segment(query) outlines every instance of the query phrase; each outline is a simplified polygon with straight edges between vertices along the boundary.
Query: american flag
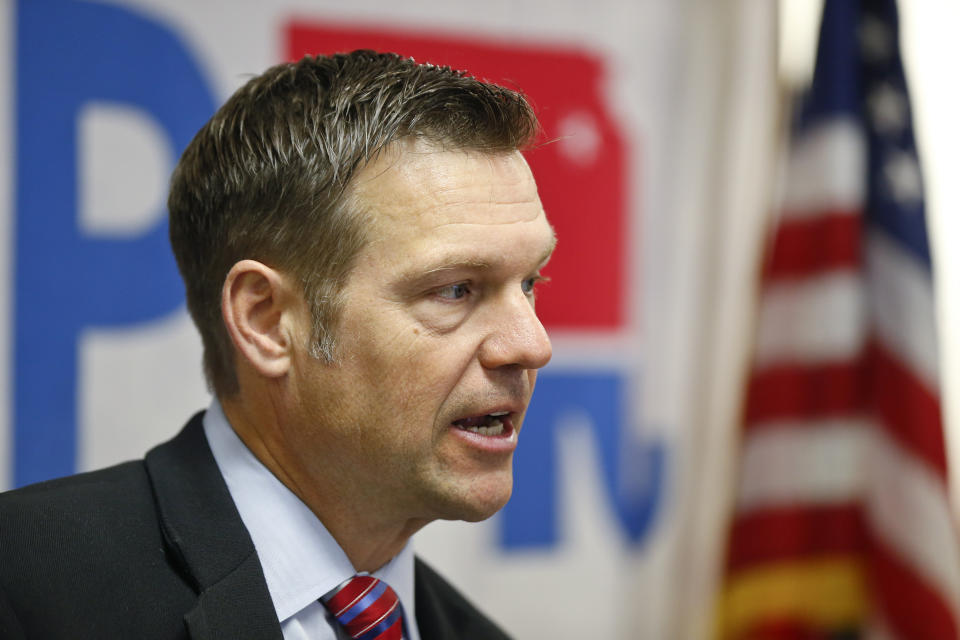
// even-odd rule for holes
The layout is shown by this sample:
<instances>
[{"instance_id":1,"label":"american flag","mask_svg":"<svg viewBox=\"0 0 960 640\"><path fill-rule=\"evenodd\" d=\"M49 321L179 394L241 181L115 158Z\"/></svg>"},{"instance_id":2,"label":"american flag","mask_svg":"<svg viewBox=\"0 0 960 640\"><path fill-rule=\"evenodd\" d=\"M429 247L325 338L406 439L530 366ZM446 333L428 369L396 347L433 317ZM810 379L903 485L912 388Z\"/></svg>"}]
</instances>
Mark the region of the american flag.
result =
<instances>
[{"instance_id":1,"label":"american flag","mask_svg":"<svg viewBox=\"0 0 960 640\"><path fill-rule=\"evenodd\" d=\"M923 192L899 47L895 0L826 0L812 87L802 103L787 163L781 210L762 277L756 349L745 403L738 486L729 538L717 630L720 638L896 638L902 640L934 640L960 637L960 551L948 500L947 467L939 399L939 378L930 253L925 226Z\"/></svg>"}]
</instances>

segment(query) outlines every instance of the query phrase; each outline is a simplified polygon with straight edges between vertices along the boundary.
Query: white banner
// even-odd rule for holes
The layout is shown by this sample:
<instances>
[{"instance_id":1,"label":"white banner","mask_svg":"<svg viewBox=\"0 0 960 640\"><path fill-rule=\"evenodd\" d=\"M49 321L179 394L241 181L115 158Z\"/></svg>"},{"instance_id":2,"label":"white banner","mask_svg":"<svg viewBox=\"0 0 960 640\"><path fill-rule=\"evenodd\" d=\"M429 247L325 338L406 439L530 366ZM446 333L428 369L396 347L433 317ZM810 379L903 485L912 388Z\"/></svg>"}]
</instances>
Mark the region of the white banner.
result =
<instances>
[{"instance_id":1,"label":"white banner","mask_svg":"<svg viewBox=\"0 0 960 640\"><path fill-rule=\"evenodd\" d=\"M178 154L217 106L250 76L283 59L357 48L385 49L456 67L527 92L553 142L527 154L559 242L538 307L554 341L554 361L542 372L515 460L515 494L506 509L485 524L435 523L416 536L417 549L517 638L673 638L708 619L711 565L727 478L723 461L691 456L694 448L716 443L703 430L731 424L736 411L744 313L749 313L752 260L764 197L764 141L772 141L773 10L768 3L594 0L590 3L426 0L258 1L141 0L97 2L23 0L4 4L0 28L11 54L0 67L0 242L8 258L0 267L0 399L0 489L140 457L208 403L201 371L199 339L184 309L182 288L166 240L165 190Z\"/></svg>"}]
</instances>

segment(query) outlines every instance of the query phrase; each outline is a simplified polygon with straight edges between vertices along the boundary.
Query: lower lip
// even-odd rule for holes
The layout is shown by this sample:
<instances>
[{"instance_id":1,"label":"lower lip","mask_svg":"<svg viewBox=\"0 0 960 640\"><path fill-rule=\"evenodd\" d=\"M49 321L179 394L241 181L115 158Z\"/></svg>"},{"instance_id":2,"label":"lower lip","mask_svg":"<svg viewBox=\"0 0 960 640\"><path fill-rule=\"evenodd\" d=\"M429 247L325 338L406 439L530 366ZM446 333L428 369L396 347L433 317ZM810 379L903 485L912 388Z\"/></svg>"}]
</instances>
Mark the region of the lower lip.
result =
<instances>
[{"instance_id":1,"label":"lower lip","mask_svg":"<svg viewBox=\"0 0 960 640\"><path fill-rule=\"evenodd\" d=\"M483 435L466 430L452 424L450 425L450 429L460 438L467 442L474 448L493 453L511 452L516 448L517 440L517 432L513 427L511 419L503 420L503 431L498 435Z\"/></svg>"}]
</instances>

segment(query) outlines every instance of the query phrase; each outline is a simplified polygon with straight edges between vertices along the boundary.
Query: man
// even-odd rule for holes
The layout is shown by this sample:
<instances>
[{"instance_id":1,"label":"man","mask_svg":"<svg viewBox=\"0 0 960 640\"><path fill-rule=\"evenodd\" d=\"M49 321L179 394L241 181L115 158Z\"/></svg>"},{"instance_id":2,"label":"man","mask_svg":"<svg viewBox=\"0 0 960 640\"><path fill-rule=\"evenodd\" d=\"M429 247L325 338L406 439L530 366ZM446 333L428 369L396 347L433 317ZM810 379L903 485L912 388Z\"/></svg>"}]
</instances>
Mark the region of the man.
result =
<instances>
[{"instance_id":1,"label":"man","mask_svg":"<svg viewBox=\"0 0 960 640\"><path fill-rule=\"evenodd\" d=\"M355 52L276 66L240 88L195 137L174 172L169 200L171 240L186 286L188 307L203 339L205 370L215 397L208 411L193 418L175 439L148 452L145 460L11 492L0 498L0 638L501 638L506 636L411 552L410 536L433 519L482 520L503 507L511 492L511 460L537 371L552 355L548 339L534 311L534 289L555 242L521 150L539 130L531 109L520 95L450 70L373 52Z\"/></svg>"}]
</instances>

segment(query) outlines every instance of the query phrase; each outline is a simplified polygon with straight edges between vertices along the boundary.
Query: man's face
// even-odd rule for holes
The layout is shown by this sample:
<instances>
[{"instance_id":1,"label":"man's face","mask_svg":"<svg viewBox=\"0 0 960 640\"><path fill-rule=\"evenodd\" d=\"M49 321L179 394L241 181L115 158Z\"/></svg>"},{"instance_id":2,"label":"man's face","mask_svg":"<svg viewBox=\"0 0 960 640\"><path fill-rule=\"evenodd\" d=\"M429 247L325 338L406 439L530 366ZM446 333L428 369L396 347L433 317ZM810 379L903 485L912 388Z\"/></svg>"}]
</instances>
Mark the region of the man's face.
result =
<instances>
[{"instance_id":1,"label":"man's face","mask_svg":"<svg viewBox=\"0 0 960 640\"><path fill-rule=\"evenodd\" d=\"M512 456L537 373L551 358L550 342L535 313L533 288L554 246L554 234L547 221L529 168L519 153L490 154L437 150L420 143L395 147L356 176L354 196L373 218L369 244L360 252L344 290L344 304L337 332L337 361L331 365L296 354L300 375L294 391L303 412L297 446L305 469L317 483L333 472L366 507L408 518L481 520L504 506L512 491Z\"/></svg>"}]
</instances>

